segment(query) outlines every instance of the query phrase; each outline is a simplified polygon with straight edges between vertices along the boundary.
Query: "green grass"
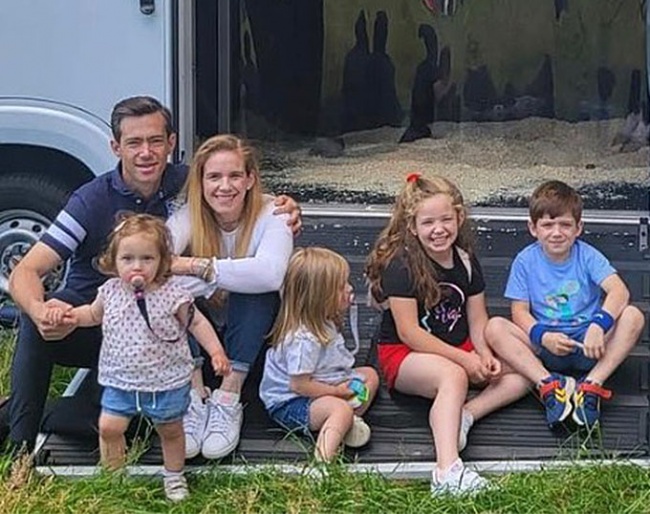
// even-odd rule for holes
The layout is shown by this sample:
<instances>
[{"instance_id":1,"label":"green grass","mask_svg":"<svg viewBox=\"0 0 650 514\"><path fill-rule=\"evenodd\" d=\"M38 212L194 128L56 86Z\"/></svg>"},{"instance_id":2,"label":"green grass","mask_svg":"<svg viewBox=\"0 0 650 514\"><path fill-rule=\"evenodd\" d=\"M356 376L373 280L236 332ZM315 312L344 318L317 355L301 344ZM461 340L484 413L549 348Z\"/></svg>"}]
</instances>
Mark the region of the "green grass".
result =
<instances>
[{"instance_id":1,"label":"green grass","mask_svg":"<svg viewBox=\"0 0 650 514\"><path fill-rule=\"evenodd\" d=\"M0 513L56 513L60 512L107 513L138 512L217 513L296 513L311 512L334 513L497 513L637 513L650 512L650 471L631 465L576 467L560 471L514 474L491 478L498 490L483 493L473 498L431 498L427 481L400 481L388 480L376 474L361 475L348 473L343 466L331 465L327 476L319 479L307 475L289 476L269 469L252 471L245 475L221 473L217 468L211 468L207 472L190 476L191 497L181 504L171 505L164 498L161 480L157 478L140 478L104 473L92 478L70 479L32 476L19 488L10 477L0 481Z\"/></svg>"},{"instance_id":2,"label":"green grass","mask_svg":"<svg viewBox=\"0 0 650 514\"><path fill-rule=\"evenodd\" d=\"M189 475L191 497L181 504L172 505L165 500L160 477L128 477L121 473L101 473L89 478L46 477L27 472L25 467L11 467L7 457L0 457L0 513L161 513L165 512L180 513L381 513L577 513L650 513L650 471L630 464L581 466L530 473L517 473L490 477L496 488L472 498L432 498L429 492L429 482L424 480L396 481L374 474L354 474L338 463L326 468L328 474L316 479L313 474L286 475L272 469L252 469L248 474L228 474L215 465L204 472ZM12 332L0 332L0 395L8 392L8 372L14 341ZM61 394L70 376L70 370L56 369L51 395Z\"/></svg>"},{"instance_id":3,"label":"green grass","mask_svg":"<svg viewBox=\"0 0 650 514\"><path fill-rule=\"evenodd\" d=\"M0 329L0 396L8 396L10 389L10 370L16 336L16 331ZM53 372L49 393L50 397L56 397L61 395L70 381L76 371L76 369L57 366L55 366Z\"/></svg>"}]
</instances>

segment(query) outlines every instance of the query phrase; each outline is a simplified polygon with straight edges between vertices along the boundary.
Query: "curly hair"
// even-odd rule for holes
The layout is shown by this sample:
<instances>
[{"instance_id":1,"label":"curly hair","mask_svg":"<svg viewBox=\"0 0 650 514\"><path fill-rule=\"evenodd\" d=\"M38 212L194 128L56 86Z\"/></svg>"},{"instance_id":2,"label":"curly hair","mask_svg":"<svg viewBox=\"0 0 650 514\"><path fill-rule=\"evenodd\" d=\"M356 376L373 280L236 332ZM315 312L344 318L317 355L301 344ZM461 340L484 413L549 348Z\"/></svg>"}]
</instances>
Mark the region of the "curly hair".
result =
<instances>
[{"instance_id":1,"label":"curly hair","mask_svg":"<svg viewBox=\"0 0 650 514\"><path fill-rule=\"evenodd\" d=\"M430 262L431 260L417 237L415 230L415 220L419 207L424 200L440 194L448 195L459 218L460 225L457 239L454 244L472 254L471 232L467 210L460 190L447 178L436 176L427 179L417 174L411 174L394 204L390 221L380 234L366 262L365 273L373 299L380 303L385 300L381 283L382 274L390 262L399 254L404 258L410 275L414 283L416 296L423 300L426 307L430 308L440 301L440 289L435 271Z\"/></svg>"},{"instance_id":2,"label":"curly hair","mask_svg":"<svg viewBox=\"0 0 650 514\"><path fill-rule=\"evenodd\" d=\"M160 263L154 279L155 283L162 284L171 276L172 250L171 235L163 219L147 214L124 213L119 219L109 238L108 246L99 258L98 264L100 271L108 275L117 276L116 259L120 243L124 238L135 235L140 235L154 241L160 256Z\"/></svg>"}]
</instances>

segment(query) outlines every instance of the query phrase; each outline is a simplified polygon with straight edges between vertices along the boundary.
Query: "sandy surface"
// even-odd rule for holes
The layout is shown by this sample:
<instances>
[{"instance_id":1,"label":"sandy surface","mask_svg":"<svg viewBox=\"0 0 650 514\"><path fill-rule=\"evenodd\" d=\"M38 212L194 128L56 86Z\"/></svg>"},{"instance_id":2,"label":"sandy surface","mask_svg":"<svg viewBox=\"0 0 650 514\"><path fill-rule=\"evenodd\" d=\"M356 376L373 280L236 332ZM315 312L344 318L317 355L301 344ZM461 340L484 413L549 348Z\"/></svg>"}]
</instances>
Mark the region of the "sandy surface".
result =
<instances>
[{"instance_id":1,"label":"sandy surface","mask_svg":"<svg viewBox=\"0 0 650 514\"><path fill-rule=\"evenodd\" d=\"M624 152L611 143L624 120L593 121L577 123L535 118L519 121L484 123L436 123L433 127L434 137L405 144L396 144L405 129L387 127L342 136L346 147L340 157L328 158L310 155L309 148L314 142L286 143L263 147L263 170L265 182L271 189L297 192L301 199L374 202L384 202L399 190L407 173L414 171L443 175L455 181L471 204L494 204L500 202L514 202L529 194L540 181L553 178L565 181L584 192L591 191L605 201L609 199L618 203L610 208L643 209L645 205L628 205L641 199L650 184L649 160L650 154L647 146ZM625 191L635 191L636 200L629 198Z\"/></svg>"}]
</instances>

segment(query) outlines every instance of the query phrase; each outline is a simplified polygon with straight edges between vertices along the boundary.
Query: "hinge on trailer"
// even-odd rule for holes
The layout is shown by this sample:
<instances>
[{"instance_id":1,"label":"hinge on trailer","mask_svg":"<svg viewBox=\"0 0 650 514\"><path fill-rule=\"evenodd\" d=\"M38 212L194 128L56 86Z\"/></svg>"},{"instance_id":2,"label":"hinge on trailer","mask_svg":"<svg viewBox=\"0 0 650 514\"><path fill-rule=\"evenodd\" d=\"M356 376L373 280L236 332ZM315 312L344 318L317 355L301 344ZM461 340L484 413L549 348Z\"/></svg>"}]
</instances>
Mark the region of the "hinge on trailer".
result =
<instances>
[{"instance_id":1,"label":"hinge on trailer","mask_svg":"<svg viewBox=\"0 0 650 514\"><path fill-rule=\"evenodd\" d=\"M644 251L648 250L648 227L649 221L648 217L641 217L639 225L639 251L643 252Z\"/></svg>"}]
</instances>

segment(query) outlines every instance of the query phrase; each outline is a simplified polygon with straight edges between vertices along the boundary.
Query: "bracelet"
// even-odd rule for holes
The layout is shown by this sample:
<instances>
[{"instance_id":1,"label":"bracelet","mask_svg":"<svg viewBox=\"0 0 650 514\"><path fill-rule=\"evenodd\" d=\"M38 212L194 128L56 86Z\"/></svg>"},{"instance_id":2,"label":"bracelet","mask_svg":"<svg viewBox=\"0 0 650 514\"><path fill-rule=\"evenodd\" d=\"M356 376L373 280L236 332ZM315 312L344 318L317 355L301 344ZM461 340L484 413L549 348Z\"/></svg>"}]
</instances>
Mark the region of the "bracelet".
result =
<instances>
[{"instance_id":1,"label":"bracelet","mask_svg":"<svg viewBox=\"0 0 650 514\"><path fill-rule=\"evenodd\" d=\"M207 282L211 282L213 277L213 269L211 264L211 259L205 258L191 258L190 263L190 273L195 276L202 279Z\"/></svg>"},{"instance_id":2,"label":"bracelet","mask_svg":"<svg viewBox=\"0 0 650 514\"><path fill-rule=\"evenodd\" d=\"M602 328L605 333L609 331L614 325L615 321L613 317L606 311L601 308L593 314L590 324L595 324Z\"/></svg>"},{"instance_id":3,"label":"bracelet","mask_svg":"<svg viewBox=\"0 0 650 514\"><path fill-rule=\"evenodd\" d=\"M549 331L549 327L545 325L540 323L535 323L531 328L529 333L529 337L532 343L538 346L542 346L542 339L544 334Z\"/></svg>"}]
</instances>

